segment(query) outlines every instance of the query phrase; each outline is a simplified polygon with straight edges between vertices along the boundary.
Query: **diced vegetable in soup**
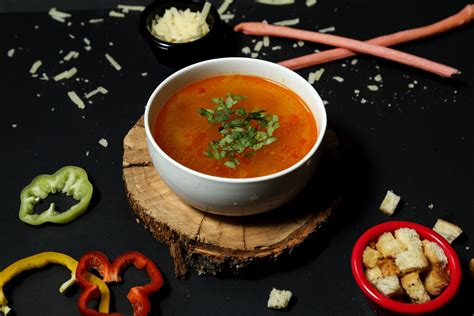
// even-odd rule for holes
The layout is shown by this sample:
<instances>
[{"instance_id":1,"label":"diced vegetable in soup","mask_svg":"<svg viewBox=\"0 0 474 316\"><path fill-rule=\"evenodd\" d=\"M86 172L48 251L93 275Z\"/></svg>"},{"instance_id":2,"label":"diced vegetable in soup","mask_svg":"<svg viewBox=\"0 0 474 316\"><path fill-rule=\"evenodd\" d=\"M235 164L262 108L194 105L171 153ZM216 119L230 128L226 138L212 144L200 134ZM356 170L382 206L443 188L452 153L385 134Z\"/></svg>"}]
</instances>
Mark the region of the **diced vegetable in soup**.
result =
<instances>
[{"instance_id":1,"label":"diced vegetable in soup","mask_svg":"<svg viewBox=\"0 0 474 316\"><path fill-rule=\"evenodd\" d=\"M241 75L224 75L209 78L196 82L182 89L167 101L160 111L155 126L155 139L164 152L179 163L196 171L215 176L233 178L246 178L264 176L281 171L293 165L304 157L315 144L317 136L317 128L313 115L302 99L292 91L285 87L272 81L260 77Z\"/></svg>"}]
</instances>

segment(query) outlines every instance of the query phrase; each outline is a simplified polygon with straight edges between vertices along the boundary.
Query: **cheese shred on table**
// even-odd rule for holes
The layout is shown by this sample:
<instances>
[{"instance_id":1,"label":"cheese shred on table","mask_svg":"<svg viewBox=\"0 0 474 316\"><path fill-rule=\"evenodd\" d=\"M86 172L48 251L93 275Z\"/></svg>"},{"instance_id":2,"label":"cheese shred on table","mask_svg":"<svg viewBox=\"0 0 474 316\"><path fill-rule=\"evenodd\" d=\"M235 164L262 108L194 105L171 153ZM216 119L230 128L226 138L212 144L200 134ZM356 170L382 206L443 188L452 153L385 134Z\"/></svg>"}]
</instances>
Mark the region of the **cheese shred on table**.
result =
<instances>
[{"instance_id":1,"label":"cheese shred on table","mask_svg":"<svg viewBox=\"0 0 474 316\"><path fill-rule=\"evenodd\" d=\"M42 63L42 61L40 60L38 60L34 62L29 71L31 74L35 74L40 67L41 67Z\"/></svg>"},{"instance_id":2,"label":"cheese shred on table","mask_svg":"<svg viewBox=\"0 0 474 316\"><path fill-rule=\"evenodd\" d=\"M74 104L80 109L85 109L85 104L79 97L75 91L71 91L67 92L67 94L68 96Z\"/></svg>"},{"instance_id":3,"label":"cheese shred on table","mask_svg":"<svg viewBox=\"0 0 474 316\"><path fill-rule=\"evenodd\" d=\"M230 5L231 4L235 1L232 0L224 0L222 4L221 4L217 10L220 15L224 14L228 9Z\"/></svg>"},{"instance_id":4,"label":"cheese shred on table","mask_svg":"<svg viewBox=\"0 0 474 316\"><path fill-rule=\"evenodd\" d=\"M295 3L295 1L293 0L256 0L257 3L269 5L277 5L275 6L282 5L290 5Z\"/></svg>"},{"instance_id":5,"label":"cheese shred on table","mask_svg":"<svg viewBox=\"0 0 474 316\"><path fill-rule=\"evenodd\" d=\"M182 43L194 41L206 35L209 31L209 25L205 22L211 6L211 3L206 2L201 12L193 12L189 9L184 10L179 10L174 7L167 9L162 17L157 16L153 22L150 31L153 36L170 43Z\"/></svg>"},{"instance_id":6,"label":"cheese shred on table","mask_svg":"<svg viewBox=\"0 0 474 316\"><path fill-rule=\"evenodd\" d=\"M113 57L106 53L105 56L106 58L114 68L118 71L119 71L123 68L118 63Z\"/></svg>"},{"instance_id":7,"label":"cheese shred on table","mask_svg":"<svg viewBox=\"0 0 474 316\"><path fill-rule=\"evenodd\" d=\"M299 18L295 18L295 19L284 20L275 22L273 23L274 25L283 26L289 26L296 25L300 22Z\"/></svg>"},{"instance_id":8,"label":"cheese shred on table","mask_svg":"<svg viewBox=\"0 0 474 316\"><path fill-rule=\"evenodd\" d=\"M74 67L70 69L61 73L60 73L53 77L54 81L59 81L65 79L69 79L73 77L77 72L77 68L75 67Z\"/></svg>"}]
</instances>

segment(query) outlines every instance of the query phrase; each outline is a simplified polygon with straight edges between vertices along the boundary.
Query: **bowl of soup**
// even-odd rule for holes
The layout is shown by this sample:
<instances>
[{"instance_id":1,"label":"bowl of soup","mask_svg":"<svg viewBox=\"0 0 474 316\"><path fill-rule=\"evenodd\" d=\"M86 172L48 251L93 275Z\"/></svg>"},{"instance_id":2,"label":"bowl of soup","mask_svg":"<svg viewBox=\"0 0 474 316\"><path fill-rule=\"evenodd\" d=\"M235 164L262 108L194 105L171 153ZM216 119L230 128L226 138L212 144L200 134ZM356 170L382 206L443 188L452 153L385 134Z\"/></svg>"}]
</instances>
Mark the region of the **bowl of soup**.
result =
<instances>
[{"instance_id":1,"label":"bowl of soup","mask_svg":"<svg viewBox=\"0 0 474 316\"><path fill-rule=\"evenodd\" d=\"M176 72L160 83L148 100L145 111L145 127L147 146L155 168L169 188L185 203L200 210L216 214L234 216L258 214L279 207L297 195L314 175L321 153L320 147L326 130L327 118L323 102L314 88L298 74L277 64L257 59L231 57L209 60L191 65Z\"/></svg>"}]
</instances>

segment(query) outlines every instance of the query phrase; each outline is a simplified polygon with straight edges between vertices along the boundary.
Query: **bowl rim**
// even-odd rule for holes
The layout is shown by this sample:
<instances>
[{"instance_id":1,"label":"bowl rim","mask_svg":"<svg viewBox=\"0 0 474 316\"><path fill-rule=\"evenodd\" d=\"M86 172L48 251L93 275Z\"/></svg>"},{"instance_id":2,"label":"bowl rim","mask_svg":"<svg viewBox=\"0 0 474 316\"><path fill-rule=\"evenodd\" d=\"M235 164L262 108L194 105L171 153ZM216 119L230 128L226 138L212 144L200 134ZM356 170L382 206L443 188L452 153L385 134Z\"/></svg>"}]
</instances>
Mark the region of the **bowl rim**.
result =
<instances>
[{"instance_id":1,"label":"bowl rim","mask_svg":"<svg viewBox=\"0 0 474 316\"><path fill-rule=\"evenodd\" d=\"M376 303L385 308L395 312L407 314L417 314L433 312L449 302L457 292L461 283L462 270L459 259L455 251L446 239L428 227L413 222L403 221L389 221L374 226L362 234L356 242L353 249L351 257L351 264L352 272L356 282L367 297ZM439 296L428 302L420 304L407 303L403 303L389 298L380 293L366 278L362 261L362 253L367 245L376 238L385 232L392 232L399 228L410 228L415 229L422 239L426 239L435 242L442 248L448 259L448 264L447 268L450 272L450 281L448 285Z\"/></svg>"},{"instance_id":2,"label":"bowl rim","mask_svg":"<svg viewBox=\"0 0 474 316\"><path fill-rule=\"evenodd\" d=\"M325 135L327 123L327 115L325 107L320 96L314 87L308 83L305 79L295 72L278 64L263 60L243 57L226 57L207 60L190 65L174 73L168 77L157 86L149 98L146 105L144 117L144 121L146 137L156 151L170 163L185 172L205 180L223 183L241 184L262 182L274 179L290 173L308 161L319 148ZM267 66L280 68L304 82L303 84L310 86L314 91L317 105L321 107L322 122L316 122L318 131L317 138L314 144L304 157L291 166L276 173L258 177L244 178L227 178L210 175L196 171L181 164L172 158L162 150L153 137L148 121L153 101L162 88L177 77L196 68L203 67L209 64L225 62L233 62L235 61L242 61L254 63L259 66Z\"/></svg>"}]
</instances>

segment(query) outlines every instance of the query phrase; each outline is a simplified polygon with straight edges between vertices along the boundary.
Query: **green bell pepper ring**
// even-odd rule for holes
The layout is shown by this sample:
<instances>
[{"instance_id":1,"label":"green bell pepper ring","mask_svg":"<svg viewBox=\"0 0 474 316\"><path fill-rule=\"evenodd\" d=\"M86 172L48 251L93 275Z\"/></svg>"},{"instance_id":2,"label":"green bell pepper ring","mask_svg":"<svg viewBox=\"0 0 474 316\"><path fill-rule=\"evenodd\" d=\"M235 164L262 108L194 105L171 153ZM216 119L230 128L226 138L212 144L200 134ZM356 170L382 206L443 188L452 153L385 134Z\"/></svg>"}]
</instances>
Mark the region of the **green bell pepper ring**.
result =
<instances>
[{"instance_id":1,"label":"green bell pepper ring","mask_svg":"<svg viewBox=\"0 0 474 316\"><path fill-rule=\"evenodd\" d=\"M21 204L19 214L20 220L31 225L40 225L46 222L50 222L60 224L65 224L75 219L86 211L91 199L93 191L92 184L89 182L87 174L82 168L74 166L67 166L62 168L52 175L45 174L35 177L31 183L23 189L20 195ZM51 203L49 208L40 214L34 214L35 205L41 200L46 198L51 193L62 193L73 198L79 202L63 212L57 212L55 209L55 204Z\"/></svg>"}]
</instances>

